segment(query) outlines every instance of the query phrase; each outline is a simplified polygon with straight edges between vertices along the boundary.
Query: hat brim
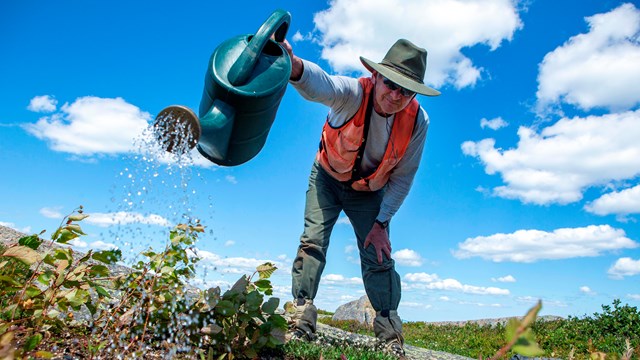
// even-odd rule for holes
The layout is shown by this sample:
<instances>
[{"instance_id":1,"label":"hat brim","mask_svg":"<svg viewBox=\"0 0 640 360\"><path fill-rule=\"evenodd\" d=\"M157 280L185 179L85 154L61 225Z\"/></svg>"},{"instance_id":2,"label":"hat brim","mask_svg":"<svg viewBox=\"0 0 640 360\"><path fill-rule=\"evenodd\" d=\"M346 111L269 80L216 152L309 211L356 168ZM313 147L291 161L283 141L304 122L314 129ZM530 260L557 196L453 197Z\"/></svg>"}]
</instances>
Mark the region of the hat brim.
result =
<instances>
[{"instance_id":1,"label":"hat brim","mask_svg":"<svg viewBox=\"0 0 640 360\"><path fill-rule=\"evenodd\" d=\"M441 94L440 91L434 89L421 83L415 81L390 68L386 66L372 61L361 56L360 59L365 68L371 72L375 71L379 73L383 76L402 87L417 93L428 96L437 96Z\"/></svg>"}]
</instances>

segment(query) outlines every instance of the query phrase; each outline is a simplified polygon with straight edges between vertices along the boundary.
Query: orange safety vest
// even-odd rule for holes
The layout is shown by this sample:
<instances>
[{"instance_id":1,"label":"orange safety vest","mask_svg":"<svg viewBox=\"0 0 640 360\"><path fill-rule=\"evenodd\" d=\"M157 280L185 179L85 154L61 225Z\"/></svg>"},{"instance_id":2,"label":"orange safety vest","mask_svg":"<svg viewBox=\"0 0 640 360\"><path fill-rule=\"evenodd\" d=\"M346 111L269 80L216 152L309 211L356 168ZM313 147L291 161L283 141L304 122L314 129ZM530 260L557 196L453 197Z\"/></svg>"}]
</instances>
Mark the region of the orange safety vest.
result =
<instances>
[{"instance_id":1,"label":"orange safety vest","mask_svg":"<svg viewBox=\"0 0 640 360\"><path fill-rule=\"evenodd\" d=\"M364 91L362 103L355 115L339 127L332 127L327 119L322 132L320 146L316 159L327 172L339 181L350 183L352 188L358 191L376 191L385 186L393 169L404 155L410 142L420 106L417 100L412 99L406 108L395 114L395 118L385 153L381 162L373 173L366 177L359 176L359 169L364 150L370 117L373 106L373 91L374 85L371 78L360 78L359 82Z\"/></svg>"}]
</instances>

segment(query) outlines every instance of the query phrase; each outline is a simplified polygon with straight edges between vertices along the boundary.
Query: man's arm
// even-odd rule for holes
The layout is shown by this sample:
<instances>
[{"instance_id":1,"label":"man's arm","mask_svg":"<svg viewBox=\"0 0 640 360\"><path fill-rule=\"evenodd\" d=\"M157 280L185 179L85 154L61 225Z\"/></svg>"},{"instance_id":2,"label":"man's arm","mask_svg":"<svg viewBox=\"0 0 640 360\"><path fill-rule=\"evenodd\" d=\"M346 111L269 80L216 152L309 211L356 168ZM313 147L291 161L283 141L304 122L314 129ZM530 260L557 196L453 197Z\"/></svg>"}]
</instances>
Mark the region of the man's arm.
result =
<instances>
[{"instance_id":1,"label":"man's arm","mask_svg":"<svg viewBox=\"0 0 640 360\"><path fill-rule=\"evenodd\" d=\"M429 118L425 111L421 108L421 115L418 116L416 128L405 154L391 174L386 188L381 206L380 212L377 218L380 222L389 221L401 206L409 191L421 160L429 124Z\"/></svg>"}]
</instances>

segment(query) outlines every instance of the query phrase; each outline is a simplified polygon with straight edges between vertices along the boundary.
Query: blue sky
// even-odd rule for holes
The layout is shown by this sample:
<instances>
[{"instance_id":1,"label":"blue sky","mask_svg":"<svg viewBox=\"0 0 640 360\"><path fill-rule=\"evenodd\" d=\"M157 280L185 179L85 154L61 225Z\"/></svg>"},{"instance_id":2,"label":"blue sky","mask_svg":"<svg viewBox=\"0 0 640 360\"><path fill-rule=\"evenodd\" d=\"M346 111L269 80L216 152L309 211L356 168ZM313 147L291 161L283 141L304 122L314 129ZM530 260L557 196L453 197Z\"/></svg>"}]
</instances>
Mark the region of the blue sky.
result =
<instances>
[{"instance_id":1,"label":"blue sky","mask_svg":"<svg viewBox=\"0 0 640 360\"><path fill-rule=\"evenodd\" d=\"M544 314L579 316L596 312L616 298L635 306L640 305L640 107L640 4L618 1L405 0L401 2L368 0L212 2L118 1L4 2L0 5L0 159L3 169L0 179L0 223L26 232L53 231L65 215L81 204L91 216L82 225L89 235L74 244L79 250L119 246L130 262L142 248L162 246L169 228L187 218L200 218L208 230L197 243L201 257L198 284L226 286L268 259L280 266L273 279L279 298L290 299L290 268L300 235L307 178L327 109L304 100L289 86L263 150L246 165L221 168L197 156L180 164L155 151L145 135L145 126L166 106L178 103L198 110L208 58L220 42L237 35L253 33L277 7L293 15L287 37L299 56L316 62L329 72L360 76L365 71L357 59L359 55L378 61L397 38L405 37L429 50L427 83L443 92L439 98L418 97L432 119L423 160L408 198L392 222L391 241L404 289L399 315L410 321L462 320L522 314L541 298ZM364 294L352 229L343 217L334 231L317 303L327 311Z\"/></svg>"}]
</instances>

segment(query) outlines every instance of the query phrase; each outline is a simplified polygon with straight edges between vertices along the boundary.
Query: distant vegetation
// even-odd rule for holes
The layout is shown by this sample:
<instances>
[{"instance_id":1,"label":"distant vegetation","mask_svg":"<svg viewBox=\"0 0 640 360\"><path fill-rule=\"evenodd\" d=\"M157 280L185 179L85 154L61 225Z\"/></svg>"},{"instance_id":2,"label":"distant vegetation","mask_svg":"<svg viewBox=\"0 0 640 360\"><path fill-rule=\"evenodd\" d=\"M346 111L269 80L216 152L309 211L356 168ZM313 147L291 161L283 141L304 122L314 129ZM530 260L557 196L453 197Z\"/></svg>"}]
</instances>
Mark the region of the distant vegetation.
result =
<instances>
[{"instance_id":1,"label":"distant vegetation","mask_svg":"<svg viewBox=\"0 0 640 360\"><path fill-rule=\"evenodd\" d=\"M575 317L550 321L536 320L531 327L539 345L544 351L544 357L550 357L579 360L584 359L596 360L607 359L640 359L640 313L636 307L621 304L621 300L615 299L612 305L602 305L602 311L591 316ZM480 325L469 322L463 326L455 325L439 325L420 322L407 322L403 326L406 343L411 345L475 358L484 357L495 353L504 345L506 328L504 325ZM325 318L319 321L352 332L373 335L372 331L354 321L335 321ZM516 355L512 350L509 355Z\"/></svg>"},{"instance_id":2,"label":"distant vegetation","mask_svg":"<svg viewBox=\"0 0 640 360\"><path fill-rule=\"evenodd\" d=\"M279 299L272 296L272 286L269 278L276 269L271 263L262 264L251 276L244 275L225 293L218 287L202 290L187 286L187 280L195 278L195 265L199 260L195 246L198 234L205 230L199 223L179 225L170 231L166 247L161 253L150 249L142 253L143 259L124 272L115 273L112 266L122 259L120 250L79 253L65 243L85 235L79 224L87 216L80 207L61 222L48 241L40 237L44 232L20 238L17 244L6 247L0 244L0 359L60 358L60 351L82 358L142 358L149 352L179 359L193 358L213 360L254 359L283 359L292 360L331 359L386 360L391 358L373 349L362 349L352 346L312 344L295 341L285 344L286 318L279 311ZM613 306L605 305L602 312L589 317L544 322L537 320L540 302L520 320L513 319L507 324L492 327L488 325L440 326L418 322L405 323L406 344L482 359L506 358L516 353L527 356L543 356L571 359L637 359L640 352L640 315L637 309L615 300ZM323 322L356 333L372 333L355 322L335 322L325 318Z\"/></svg>"}]
</instances>

